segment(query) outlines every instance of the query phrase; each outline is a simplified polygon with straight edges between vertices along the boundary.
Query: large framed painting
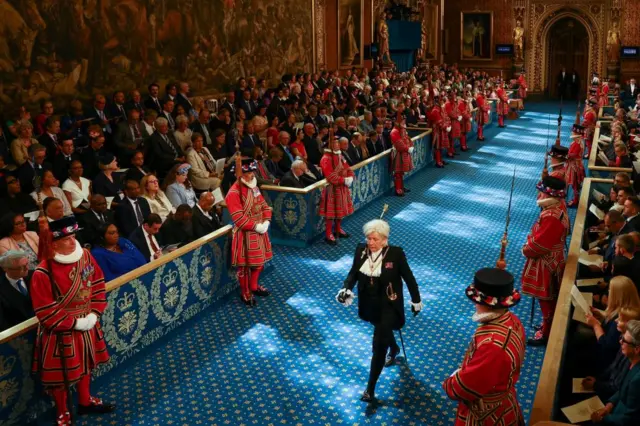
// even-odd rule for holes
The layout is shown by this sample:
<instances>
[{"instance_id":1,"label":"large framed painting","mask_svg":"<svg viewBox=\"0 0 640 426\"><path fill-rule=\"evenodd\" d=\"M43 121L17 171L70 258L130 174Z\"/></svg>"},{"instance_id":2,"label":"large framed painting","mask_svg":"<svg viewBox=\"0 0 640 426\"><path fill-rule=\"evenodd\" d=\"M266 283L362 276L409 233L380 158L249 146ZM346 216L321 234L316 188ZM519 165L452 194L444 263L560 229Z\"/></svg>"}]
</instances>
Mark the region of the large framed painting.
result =
<instances>
[{"instance_id":1,"label":"large framed painting","mask_svg":"<svg viewBox=\"0 0 640 426\"><path fill-rule=\"evenodd\" d=\"M426 4L425 2L422 12L422 38L421 59L434 59L437 58L439 26L439 6L436 4Z\"/></svg>"},{"instance_id":2,"label":"large framed painting","mask_svg":"<svg viewBox=\"0 0 640 426\"><path fill-rule=\"evenodd\" d=\"M338 0L338 50L339 64L340 68L360 67L363 65L364 51L364 0Z\"/></svg>"},{"instance_id":3,"label":"large framed painting","mask_svg":"<svg viewBox=\"0 0 640 426\"><path fill-rule=\"evenodd\" d=\"M493 12L489 11L461 11L461 60L492 60L493 52Z\"/></svg>"}]
</instances>

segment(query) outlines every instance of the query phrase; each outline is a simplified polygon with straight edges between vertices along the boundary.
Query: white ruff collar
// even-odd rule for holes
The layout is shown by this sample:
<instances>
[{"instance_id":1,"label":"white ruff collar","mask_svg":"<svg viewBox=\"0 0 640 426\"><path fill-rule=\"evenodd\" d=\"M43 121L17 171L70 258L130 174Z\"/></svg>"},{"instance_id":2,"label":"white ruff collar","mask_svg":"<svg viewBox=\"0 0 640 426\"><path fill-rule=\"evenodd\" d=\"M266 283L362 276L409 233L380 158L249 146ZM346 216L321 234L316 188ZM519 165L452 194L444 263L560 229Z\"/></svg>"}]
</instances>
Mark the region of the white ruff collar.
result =
<instances>
[{"instance_id":1,"label":"white ruff collar","mask_svg":"<svg viewBox=\"0 0 640 426\"><path fill-rule=\"evenodd\" d=\"M249 182L247 182L243 179L242 178L240 179L243 184L251 189L254 189L257 185L257 180L254 175L254 178Z\"/></svg>"},{"instance_id":2,"label":"white ruff collar","mask_svg":"<svg viewBox=\"0 0 640 426\"><path fill-rule=\"evenodd\" d=\"M537 200L537 203L540 208L544 209L560 204L559 200L555 198L547 198L543 199Z\"/></svg>"},{"instance_id":3,"label":"white ruff collar","mask_svg":"<svg viewBox=\"0 0 640 426\"><path fill-rule=\"evenodd\" d=\"M551 167L552 169L564 167L565 163L566 162L560 162L562 163L551 164Z\"/></svg>"},{"instance_id":4,"label":"white ruff collar","mask_svg":"<svg viewBox=\"0 0 640 426\"><path fill-rule=\"evenodd\" d=\"M73 252L67 255L65 255L58 253L55 254L54 259L56 262L64 264L70 264L75 263L80 260L83 254L83 249L79 242L75 240L76 246Z\"/></svg>"},{"instance_id":5,"label":"white ruff collar","mask_svg":"<svg viewBox=\"0 0 640 426\"><path fill-rule=\"evenodd\" d=\"M473 314L472 318L474 322L482 323L486 323L491 321L503 315L503 312L493 312L477 313L477 312Z\"/></svg>"}]
</instances>

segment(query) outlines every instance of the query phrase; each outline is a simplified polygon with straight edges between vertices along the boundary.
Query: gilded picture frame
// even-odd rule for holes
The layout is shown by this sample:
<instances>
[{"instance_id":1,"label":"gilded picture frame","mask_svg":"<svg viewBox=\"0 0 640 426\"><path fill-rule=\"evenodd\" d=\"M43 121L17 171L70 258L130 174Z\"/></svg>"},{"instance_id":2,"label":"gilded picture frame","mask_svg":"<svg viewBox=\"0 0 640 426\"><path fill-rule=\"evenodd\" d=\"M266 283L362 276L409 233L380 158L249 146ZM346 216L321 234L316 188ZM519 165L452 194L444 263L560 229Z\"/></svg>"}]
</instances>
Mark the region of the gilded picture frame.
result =
<instances>
[{"instance_id":1,"label":"gilded picture frame","mask_svg":"<svg viewBox=\"0 0 640 426\"><path fill-rule=\"evenodd\" d=\"M364 0L338 0L338 8L337 12L338 30L338 64L340 69L356 67L362 67L364 60Z\"/></svg>"},{"instance_id":2,"label":"gilded picture frame","mask_svg":"<svg viewBox=\"0 0 640 426\"><path fill-rule=\"evenodd\" d=\"M461 30L460 49L460 59L467 61L489 61L493 60L493 48L494 50L493 29L494 17L492 11L462 11L460 26Z\"/></svg>"}]
</instances>

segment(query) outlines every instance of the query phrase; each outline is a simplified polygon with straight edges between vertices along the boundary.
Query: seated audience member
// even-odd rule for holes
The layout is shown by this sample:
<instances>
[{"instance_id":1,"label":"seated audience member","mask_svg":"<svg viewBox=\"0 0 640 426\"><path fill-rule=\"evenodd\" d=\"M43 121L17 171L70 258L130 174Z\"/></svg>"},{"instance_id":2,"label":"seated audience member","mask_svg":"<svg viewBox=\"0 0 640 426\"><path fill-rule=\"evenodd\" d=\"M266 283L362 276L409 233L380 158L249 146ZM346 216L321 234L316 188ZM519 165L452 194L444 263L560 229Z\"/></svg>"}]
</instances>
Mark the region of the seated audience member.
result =
<instances>
[{"instance_id":1,"label":"seated audience member","mask_svg":"<svg viewBox=\"0 0 640 426\"><path fill-rule=\"evenodd\" d=\"M38 264L38 257L39 237L37 233L32 231L27 231L26 220L22 214L8 213L0 221L1 236L0 243L0 255L12 250L19 250L24 253L28 260L28 268L31 272L36 269Z\"/></svg>"},{"instance_id":2,"label":"seated audience member","mask_svg":"<svg viewBox=\"0 0 640 426\"><path fill-rule=\"evenodd\" d=\"M182 204L187 204L191 207L194 207L197 201L195 193L188 178L188 173L191 166L186 163L174 165L167 175L164 181L163 186L168 199L169 199L174 207L176 207Z\"/></svg>"},{"instance_id":3,"label":"seated audience member","mask_svg":"<svg viewBox=\"0 0 640 426\"><path fill-rule=\"evenodd\" d=\"M631 183L631 179L628 173L624 172L617 172L614 179L614 184L620 186L618 187L631 188L632 184Z\"/></svg>"},{"instance_id":4,"label":"seated audience member","mask_svg":"<svg viewBox=\"0 0 640 426\"><path fill-rule=\"evenodd\" d=\"M625 234L617 237L615 244L615 254L616 256L613 261L612 272L614 276L625 276L629 278L633 281L637 288L640 288L640 256L636 256L636 246L634 238L629 234Z\"/></svg>"},{"instance_id":5,"label":"seated audience member","mask_svg":"<svg viewBox=\"0 0 640 426\"><path fill-rule=\"evenodd\" d=\"M29 281L30 283L28 264L29 261L26 253L18 250L10 250L0 254L0 267L4 272L0 277L0 332L5 330L31 318L34 314L29 293L30 288Z\"/></svg>"},{"instance_id":6,"label":"seated audience member","mask_svg":"<svg viewBox=\"0 0 640 426\"><path fill-rule=\"evenodd\" d=\"M159 258L162 254L161 236L159 234L162 224L161 218L156 214L152 213L144 220L142 226L137 227L131 235L129 239L140 251L147 262L149 262Z\"/></svg>"},{"instance_id":7,"label":"seated audience member","mask_svg":"<svg viewBox=\"0 0 640 426\"><path fill-rule=\"evenodd\" d=\"M91 253L104 273L104 277L106 282L110 281L147 263L139 249L130 241L120 236L116 225L112 223L108 223L101 226L98 231L99 236L91 251Z\"/></svg>"},{"instance_id":8,"label":"seated audience member","mask_svg":"<svg viewBox=\"0 0 640 426\"><path fill-rule=\"evenodd\" d=\"M158 111L151 109L146 109L144 115L142 122L143 134L143 140L147 140L155 131L155 121L158 117Z\"/></svg>"},{"instance_id":9,"label":"seated audience member","mask_svg":"<svg viewBox=\"0 0 640 426\"><path fill-rule=\"evenodd\" d=\"M280 142L276 145L276 149L280 151L281 155L281 158L278 164L280 169L283 171L283 174L290 170L292 164L295 158L291 151L289 147L290 135L286 131L282 131L279 133L278 142Z\"/></svg>"},{"instance_id":10,"label":"seated audience member","mask_svg":"<svg viewBox=\"0 0 640 426\"><path fill-rule=\"evenodd\" d=\"M113 155L108 153L99 159L99 163L100 173L92 180L92 193L100 194L108 198L113 197L113 208L118 204L122 187L120 180L113 175L119 168L116 157Z\"/></svg>"},{"instance_id":11,"label":"seated audience member","mask_svg":"<svg viewBox=\"0 0 640 426\"><path fill-rule=\"evenodd\" d=\"M636 196L631 196L633 197L628 197L624 204L623 214L626 219L626 223L620 233L623 234L629 233L635 231L640 232L640 199Z\"/></svg>"},{"instance_id":12,"label":"seated audience member","mask_svg":"<svg viewBox=\"0 0 640 426\"><path fill-rule=\"evenodd\" d=\"M196 190L205 191L214 190L220 186L222 176L217 174L215 169L216 165L216 161L206 147L204 147L204 139L202 135L198 133L194 133L191 140L192 147L186 152L186 161L191 167L188 175L192 185Z\"/></svg>"},{"instance_id":13,"label":"seated audience member","mask_svg":"<svg viewBox=\"0 0 640 426\"><path fill-rule=\"evenodd\" d=\"M624 204L628 198L634 195L633 189L629 187L622 187L617 185L613 185L618 187L618 190L616 198L616 204L610 209L614 209L623 214L624 208Z\"/></svg>"},{"instance_id":14,"label":"seated audience member","mask_svg":"<svg viewBox=\"0 0 640 426\"><path fill-rule=\"evenodd\" d=\"M265 162L262 149L259 147L255 147L253 151L252 156L256 161L258 170L256 170L255 175L257 182L259 186L266 185L279 185L279 179L276 179L274 175L270 171L267 167L264 162Z\"/></svg>"},{"instance_id":15,"label":"seated audience member","mask_svg":"<svg viewBox=\"0 0 640 426\"><path fill-rule=\"evenodd\" d=\"M93 194L90 199L90 208L87 214L82 215L79 219L82 228L80 232L81 238L85 243L92 245L97 241L100 235L98 230L107 223L114 223L114 216L111 210L107 209L107 202L104 196L100 194Z\"/></svg>"},{"instance_id":16,"label":"seated audience member","mask_svg":"<svg viewBox=\"0 0 640 426\"><path fill-rule=\"evenodd\" d=\"M83 176L93 181L100 171L100 159L107 154L107 153L104 147L105 139L100 126L90 126L88 136L89 134L89 146L83 150L80 156L84 169L84 174Z\"/></svg>"},{"instance_id":17,"label":"seated audience member","mask_svg":"<svg viewBox=\"0 0 640 426\"><path fill-rule=\"evenodd\" d=\"M140 186L142 195L148 202L152 213L158 214L161 218L163 222L171 215L174 210L170 200L167 197L165 193L161 190L158 178L153 174L149 174L141 179Z\"/></svg>"},{"instance_id":18,"label":"seated audience member","mask_svg":"<svg viewBox=\"0 0 640 426\"><path fill-rule=\"evenodd\" d=\"M586 390L593 391L604 401L609 399L614 393L618 391L630 368L629 361L620 350L618 352L615 359L607 368L604 372L596 377L590 376L586 377L582 382L583 386ZM621 308L616 319L617 329L621 336L626 332L626 322L640 319L640 313L627 308Z\"/></svg>"},{"instance_id":19,"label":"seated audience member","mask_svg":"<svg viewBox=\"0 0 640 426\"><path fill-rule=\"evenodd\" d=\"M304 133L302 129L298 129L295 133L296 137L294 141L289 143L289 147L294 157L307 161L307 154L303 139L304 139Z\"/></svg>"},{"instance_id":20,"label":"seated audience member","mask_svg":"<svg viewBox=\"0 0 640 426\"><path fill-rule=\"evenodd\" d=\"M72 139L64 139L60 146L60 152L54 156L52 163L53 170L55 176L60 182L64 182L69 177L69 168L71 167L71 163L75 160L80 160L80 156L74 152L74 143Z\"/></svg>"},{"instance_id":21,"label":"seated audience member","mask_svg":"<svg viewBox=\"0 0 640 426\"><path fill-rule=\"evenodd\" d=\"M137 181L127 181L125 184L124 194L125 196L117 206L114 213L115 222L119 230L122 235L129 235L137 228L142 225L144 219L152 213L148 201L144 198L140 196L140 187Z\"/></svg>"},{"instance_id":22,"label":"seated audience member","mask_svg":"<svg viewBox=\"0 0 640 426\"><path fill-rule=\"evenodd\" d=\"M640 321L633 320L626 323L626 331L620 339L621 352L626 356L629 361L630 368L618 391L607 401L605 407L593 413L591 417L592 422L597 424L599 423L609 426L631 426L640 424L640 405L638 401L640 397Z\"/></svg>"},{"instance_id":23,"label":"seated audience member","mask_svg":"<svg viewBox=\"0 0 640 426\"><path fill-rule=\"evenodd\" d=\"M60 116L49 116L45 123L45 131L41 133L38 139L38 143L39 143L46 147L47 153L47 161L52 163L54 158L60 151L59 137L60 129Z\"/></svg>"},{"instance_id":24,"label":"seated audience member","mask_svg":"<svg viewBox=\"0 0 640 426\"><path fill-rule=\"evenodd\" d=\"M633 167L632 161L629 155L627 147L622 143L616 143L614 148L615 154L615 160L609 162L609 166L624 168L629 168Z\"/></svg>"},{"instance_id":25,"label":"seated audience member","mask_svg":"<svg viewBox=\"0 0 640 426\"><path fill-rule=\"evenodd\" d=\"M21 191L21 187L19 179L12 175L8 175L5 180L4 184L6 185L6 195L0 204L0 210L3 215L9 212L26 213L37 211L39 209L37 204L33 198L28 194Z\"/></svg>"},{"instance_id":26,"label":"seated audience member","mask_svg":"<svg viewBox=\"0 0 640 426\"><path fill-rule=\"evenodd\" d=\"M285 173L280 182L280 186L296 188L305 188L306 186L301 178L305 171L305 164L303 160L295 160L292 164L290 170L286 173Z\"/></svg>"},{"instance_id":27,"label":"seated audience member","mask_svg":"<svg viewBox=\"0 0 640 426\"><path fill-rule=\"evenodd\" d=\"M21 185L22 191L29 194L35 190L35 184L39 185L45 170L51 169L51 166L45 162L46 154L46 148L39 144L34 144L29 147L29 153L30 157L18 168L16 172Z\"/></svg>"},{"instance_id":28,"label":"seated audience member","mask_svg":"<svg viewBox=\"0 0 640 426\"><path fill-rule=\"evenodd\" d=\"M18 137L11 142L11 148L10 146L11 155L15 163L18 167L22 166L31 156L28 150L29 150L30 146L38 144L37 139L33 138L33 126L28 120L23 120L15 124L18 136Z\"/></svg>"},{"instance_id":29,"label":"seated audience member","mask_svg":"<svg viewBox=\"0 0 640 426\"><path fill-rule=\"evenodd\" d=\"M114 139L118 157L123 165L124 166L129 166L132 157L138 150L142 149L144 139L143 134L144 130L144 126L140 120L140 112L136 109L130 109L127 114L127 120L118 123Z\"/></svg>"},{"instance_id":30,"label":"seated audience member","mask_svg":"<svg viewBox=\"0 0 640 426\"><path fill-rule=\"evenodd\" d=\"M43 200L42 206L46 217L49 222L61 219L61 218L65 217L64 210L64 206L63 202L59 199L54 197L48 197Z\"/></svg>"},{"instance_id":31,"label":"seated audience member","mask_svg":"<svg viewBox=\"0 0 640 426\"><path fill-rule=\"evenodd\" d=\"M225 143L226 136L223 130L219 129L213 132L213 142L211 148L209 149L211 154L213 158L217 160L222 158L226 158L231 155L227 154Z\"/></svg>"},{"instance_id":32,"label":"seated audience member","mask_svg":"<svg viewBox=\"0 0 640 426\"><path fill-rule=\"evenodd\" d=\"M158 118L155 123L156 130L145 144L148 163L153 171L154 170L160 178L166 176L168 172L174 165L184 163L185 159L184 153L181 147L179 146L174 137L169 131L169 126L166 118Z\"/></svg>"},{"instance_id":33,"label":"seated audience member","mask_svg":"<svg viewBox=\"0 0 640 426\"><path fill-rule=\"evenodd\" d=\"M269 158L265 159L263 163L267 169L276 179L280 179L284 176L285 172L280 166L282 159L283 155L282 151L277 148L272 148L269 152Z\"/></svg>"},{"instance_id":34,"label":"seated audience member","mask_svg":"<svg viewBox=\"0 0 640 426\"><path fill-rule=\"evenodd\" d=\"M221 221L217 211L214 208L215 198L211 192L205 192L200 195L199 200L195 207L192 209L193 213L192 217L193 229L193 237L197 239L207 235L215 231L221 227Z\"/></svg>"},{"instance_id":35,"label":"seated audience member","mask_svg":"<svg viewBox=\"0 0 640 426\"><path fill-rule=\"evenodd\" d=\"M81 161L74 160L68 172L68 178L63 183L62 188L72 209L73 213L77 215L86 213L88 209L89 200L91 196L91 181L83 177L82 178L83 168Z\"/></svg>"},{"instance_id":36,"label":"seated audience member","mask_svg":"<svg viewBox=\"0 0 640 426\"><path fill-rule=\"evenodd\" d=\"M340 144L340 148L342 156L345 160L349 166L352 166L356 164L356 163L355 159L351 158L351 154L349 152L350 143L348 139L343 137L339 139Z\"/></svg>"},{"instance_id":37,"label":"seated audience member","mask_svg":"<svg viewBox=\"0 0 640 426\"><path fill-rule=\"evenodd\" d=\"M203 108L199 110L197 119L191 123L190 127L193 133L198 133L203 135L204 144L207 148L212 149L214 140L213 132L209 124L210 120L210 110Z\"/></svg>"},{"instance_id":38,"label":"seated audience member","mask_svg":"<svg viewBox=\"0 0 640 426\"><path fill-rule=\"evenodd\" d=\"M161 241L166 245L181 244L186 244L195 240L194 235L192 217L192 208L186 204L182 204L176 208L175 212L165 220L160 230Z\"/></svg>"},{"instance_id":39,"label":"seated audience member","mask_svg":"<svg viewBox=\"0 0 640 426\"><path fill-rule=\"evenodd\" d=\"M378 135L378 134L375 130L368 133L368 137L366 143L367 149L370 155L373 156L377 155L381 153L385 150L382 142Z\"/></svg>"},{"instance_id":40,"label":"seated audience member","mask_svg":"<svg viewBox=\"0 0 640 426\"><path fill-rule=\"evenodd\" d=\"M618 340L620 335L616 327L615 320L620 309L625 308L640 312L640 297L636 288L632 281L629 278L622 276L612 278L609 288L607 307L604 313L594 308L590 314L587 314L587 323L592 329L596 339L595 346L591 342L588 346L589 352L583 352L580 357L589 361L585 365L590 370L598 373L604 370L613 360L619 348L619 344Z\"/></svg>"},{"instance_id":41,"label":"seated audience member","mask_svg":"<svg viewBox=\"0 0 640 426\"><path fill-rule=\"evenodd\" d=\"M176 118L176 128L173 134L177 142L181 149L185 152L191 147L192 140L192 136L193 132L189 127L189 121L187 117L183 115L181 115Z\"/></svg>"},{"instance_id":42,"label":"seated audience member","mask_svg":"<svg viewBox=\"0 0 640 426\"><path fill-rule=\"evenodd\" d=\"M72 215L73 213L71 206L67 197L62 189L58 187L58 181L53 174L53 170L44 170L41 183L40 191L36 192L35 191L30 194L39 205L45 198L52 197L59 199L63 204L65 216Z\"/></svg>"},{"instance_id":43,"label":"seated audience member","mask_svg":"<svg viewBox=\"0 0 640 426\"><path fill-rule=\"evenodd\" d=\"M348 145L347 151L349 156L355 164L359 163L365 159L363 155L364 153L360 146L361 136L357 131L351 135L351 140Z\"/></svg>"},{"instance_id":44,"label":"seated audience member","mask_svg":"<svg viewBox=\"0 0 640 426\"><path fill-rule=\"evenodd\" d=\"M131 158L131 165L125 174L124 180L134 180L140 182L145 175L151 173L150 169L144 165L145 158L143 151L136 151Z\"/></svg>"}]
</instances>

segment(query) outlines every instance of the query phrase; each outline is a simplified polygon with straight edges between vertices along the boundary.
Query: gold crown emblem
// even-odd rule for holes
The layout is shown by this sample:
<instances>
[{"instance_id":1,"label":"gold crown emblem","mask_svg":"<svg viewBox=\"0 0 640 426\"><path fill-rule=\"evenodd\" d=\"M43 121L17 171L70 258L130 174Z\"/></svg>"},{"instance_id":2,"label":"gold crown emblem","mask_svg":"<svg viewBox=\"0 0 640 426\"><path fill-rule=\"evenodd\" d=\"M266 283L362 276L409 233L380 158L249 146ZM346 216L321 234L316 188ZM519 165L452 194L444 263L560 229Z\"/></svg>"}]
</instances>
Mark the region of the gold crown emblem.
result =
<instances>
[{"instance_id":1,"label":"gold crown emblem","mask_svg":"<svg viewBox=\"0 0 640 426\"><path fill-rule=\"evenodd\" d=\"M204 267L210 264L212 260L212 257L210 253L205 253L201 255L199 259L200 264Z\"/></svg>"},{"instance_id":2,"label":"gold crown emblem","mask_svg":"<svg viewBox=\"0 0 640 426\"><path fill-rule=\"evenodd\" d=\"M296 200L292 199L287 199L284 203L286 208L289 209L294 209L297 207L298 203Z\"/></svg>"},{"instance_id":3,"label":"gold crown emblem","mask_svg":"<svg viewBox=\"0 0 640 426\"><path fill-rule=\"evenodd\" d=\"M132 307L134 299L135 299L135 295L132 293L125 292L122 298L119 299L116 304L120 311L124 311L127 310Z\"/></svg>"},{"instance_id":4,"label":"gold crown emblem","mask_svg":"<svg viewBox=\"0 0 640 426\"><path fill-rule=\"evenodd\" d=\"M166 287L170 287L171 286L177 281L177 277L178 275L177 271L174 270L169 272L162 278L162 281Z\"/></svg>"},{"instance_id":5,"label":"gold crown emblem","mask_svg":"<svg viewBox=\"0 0 640 426\"><path fill-rule=\"evenodd\" d=\"M5 356L0 356L0 377L8 375L12 370L16 362L17 358L15 356L3 357Z\"/></svg>"}]
</instances>

